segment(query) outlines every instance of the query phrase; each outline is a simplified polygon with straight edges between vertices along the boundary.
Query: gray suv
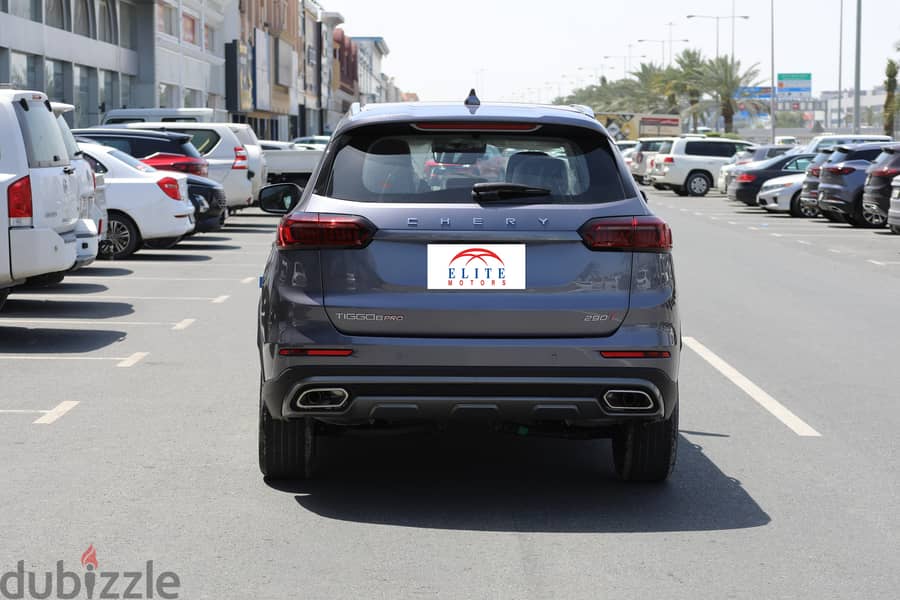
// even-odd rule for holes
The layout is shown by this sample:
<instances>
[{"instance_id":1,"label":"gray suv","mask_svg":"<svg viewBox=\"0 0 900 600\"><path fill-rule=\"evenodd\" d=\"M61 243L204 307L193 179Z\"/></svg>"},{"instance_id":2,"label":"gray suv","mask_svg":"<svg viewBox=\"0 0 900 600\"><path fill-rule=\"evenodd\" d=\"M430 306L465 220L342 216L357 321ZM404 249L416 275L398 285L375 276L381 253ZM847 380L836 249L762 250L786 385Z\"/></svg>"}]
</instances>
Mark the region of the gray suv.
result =
<instances>
[{"instance_id":1,"label":"gray suv","mask_svg":"<svg viewBox=\"0 0 900 600\"><path fill-rule=\"evenodd\" d=\"M669 226L650 211L609 135L597 121L577 108L477 104L471 95L466 104L376 104L353 110L336 128L321 163L304 190L291 183L262 188L259 207L283 216L264 274L259 305L258 346L260 356L259 459L262 472L268 479L300 479L312 474L317 439L324 434L425 426L441 428L458 421L476 422L501 431L576 438L612 437L615 470L626 481L666 480L675 462L678 433L678 375L681 341ZM435 155L466 154L478 167L438 181L427 176ZM502 165L486 150L490 145L502 150Z\"/></svg>"}]
</instances>

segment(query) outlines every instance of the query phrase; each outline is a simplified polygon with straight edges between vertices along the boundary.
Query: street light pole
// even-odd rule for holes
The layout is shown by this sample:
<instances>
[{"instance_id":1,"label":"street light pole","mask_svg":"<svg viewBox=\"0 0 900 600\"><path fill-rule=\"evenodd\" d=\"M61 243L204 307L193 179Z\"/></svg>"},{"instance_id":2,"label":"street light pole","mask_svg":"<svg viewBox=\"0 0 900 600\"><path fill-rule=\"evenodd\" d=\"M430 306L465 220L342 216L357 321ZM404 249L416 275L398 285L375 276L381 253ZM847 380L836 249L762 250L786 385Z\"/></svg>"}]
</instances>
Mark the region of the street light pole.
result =
<instances>
[{"instance_id":1,"label":"street light pole","mask_svg":"<svg viewBox=\"0 0 900 600\"><path fill-rule=\"evenodd\" d=\"M838 108L837 127L840 128L842 123L842 74L843 52L843 16L844 0L840 0L839 21L839 49L838 72Z\"/></svg>"},{"instance_id":2,"label":"street light pole","mask_svg":"<svg viewBox=\"0 0 900 600\"><path fill-rule=\"evenodd\" d=\"M771 143L775 145L776 135L776 121L777 99L777 86L775 77L775 28L774 5L774 0L770 0L771 28L771 107L770 111L771 127Z\"/></svg>"},{"instance_id":3,"label":"street light pole","mask_svg":"<svg viewBox=\"0 0 900 600\"><path fill-rule=\"evenodd\" d=\"M853 131L856 135L860 133L860 116L861 108L860 104L861 70L861 46L862 0L857 0L856 31L855 79L854 90L854 110Z\"/></svg>"},{"instance_id":4,"label":"street light pole","mask_svg":"<svg viewBox=\"0 0 900 600\"><path fill-rule=\"evenodd\" d=\"M719 58L720 54L720 19L732 19L732 56L734 53L734 24L736 19L742 19L746 20L750 18L748 15L734 15L736 14L722 16L690 14L686 18L691 19L699 18L714 19L716 22L716 58Z\"/></svg>"}]
</instances>

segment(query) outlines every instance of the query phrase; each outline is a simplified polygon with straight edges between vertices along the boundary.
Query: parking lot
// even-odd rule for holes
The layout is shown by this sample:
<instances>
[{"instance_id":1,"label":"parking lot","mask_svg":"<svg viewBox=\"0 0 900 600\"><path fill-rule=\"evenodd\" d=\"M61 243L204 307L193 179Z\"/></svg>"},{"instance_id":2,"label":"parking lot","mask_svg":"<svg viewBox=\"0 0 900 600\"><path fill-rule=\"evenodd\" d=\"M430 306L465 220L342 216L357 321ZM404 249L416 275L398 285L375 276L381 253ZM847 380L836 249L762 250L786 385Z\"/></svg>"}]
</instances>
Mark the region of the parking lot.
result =
<instances>
[{"instance_id":1,"label":"parking lot","mask_svg":"<svg viewBox=\"0 0 900 600\"><path fill-rule=\"evenodd\" d=\"M77 566L78 556L61 555L61 548L96 546L100 564L141 565L148 560L179 575L185 598L604 597L886 597L894 594L900 479L897 474L896 300L900 295L900 236L765 213L716 197L686 198L650 191L649 203L672 227L685 342L681 375L681 431L678 463L672 479L661 487L622 484L611 471L608 441L574 441L458 432L351 439L324 452L323 477L306 483L268 487L257 470L258 357L255 343L258 282L277 220L250 210L232 218L221 232L196 236L167 251L142 251L126 261L94 263L53 288L13 294L0 318L0 362L6 374L0 409L0 452L5 460L2 564L42 568L60 559Z\"/></svg>"}]
</instances>

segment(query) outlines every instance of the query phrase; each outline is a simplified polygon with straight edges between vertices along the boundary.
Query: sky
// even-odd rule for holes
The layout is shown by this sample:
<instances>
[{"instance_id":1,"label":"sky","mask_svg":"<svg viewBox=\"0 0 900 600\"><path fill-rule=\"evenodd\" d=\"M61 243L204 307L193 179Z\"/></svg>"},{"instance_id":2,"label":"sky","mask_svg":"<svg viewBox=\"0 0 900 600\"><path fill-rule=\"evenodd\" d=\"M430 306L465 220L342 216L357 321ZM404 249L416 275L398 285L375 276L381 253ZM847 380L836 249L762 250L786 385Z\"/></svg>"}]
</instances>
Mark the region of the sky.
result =
<instances>
[{"instance_id":1,"label":"sky","mask_svg":"<svg viewBox=\"0 0 900 600\"><path fill-rule=\"evenodd\" d=\"M669 61L669 41L637 43L639 39L669 40L690 40L671 44L675 54L687 47L699 49L709 58L716 55L716 19L686 19L689 14L719 16L719 53L731 54L732 2L725 0L471 0L452 2L429 0L319 0L326 10L340 12L345 19L344 28L349 35L380 35L391 50L382 67L403 91L417 92L422 100L464 99L471 87L476 87L482 100L547 102L581 84L587 84L604 74L610 78L621 78L630 50L632 69L642 61ZM812 73L813 93L837 89L841 0L775 0L775 69L777 73ZM900 59L894 48L900 37L897 0L862 0L861 88L869 89L883 82L886 58ZM736 14L750 17L735 20L735 55L744 67L759 62L762 85L770 83L770 2L736 2ZM856 0L843 0L843 88L853 88L855 55Z\"/></svg>"}]
</instances>

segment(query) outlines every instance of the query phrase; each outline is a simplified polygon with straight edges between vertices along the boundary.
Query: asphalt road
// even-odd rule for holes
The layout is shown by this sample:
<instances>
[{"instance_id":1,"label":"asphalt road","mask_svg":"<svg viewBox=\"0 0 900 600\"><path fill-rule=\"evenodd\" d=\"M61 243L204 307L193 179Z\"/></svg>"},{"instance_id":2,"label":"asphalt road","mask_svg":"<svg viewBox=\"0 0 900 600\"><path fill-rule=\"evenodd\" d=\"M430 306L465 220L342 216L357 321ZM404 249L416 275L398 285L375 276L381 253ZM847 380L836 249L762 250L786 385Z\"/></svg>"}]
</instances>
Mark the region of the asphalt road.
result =
<instances>
[{"instance_id":1,"label":"asphalt road","mask_svg":"<svg viewBox=\"0 0 900 600\"><path fill-rule=\"evenodd\" d=\"M81 554L93 544L101 571L143 569L146 562L178 574L180 598L238 599L327 598L894 598L900 585L897 554L900 531L900 409L897 405L900 359L900 236L760 213L712 196L700 199L651 192L650 203L672 225L686 346L681 371L682 430L677 470L665 486L625 485L614 479L608 443L451 434L326 440L321 480L277 488L264 484L256 467L258 361L255 346L257 283L276 220L254 213L235 217L222 233L199 236L170 251L144 251L127 261L95 264L48 291L13 294L0 318L0 454L2 458L0 570L54 571L60 559L69 571L82 573Z\"/></svg>"}]
</instances>

